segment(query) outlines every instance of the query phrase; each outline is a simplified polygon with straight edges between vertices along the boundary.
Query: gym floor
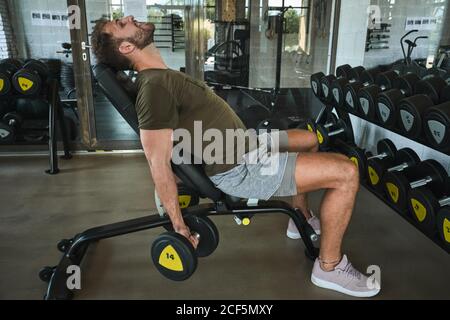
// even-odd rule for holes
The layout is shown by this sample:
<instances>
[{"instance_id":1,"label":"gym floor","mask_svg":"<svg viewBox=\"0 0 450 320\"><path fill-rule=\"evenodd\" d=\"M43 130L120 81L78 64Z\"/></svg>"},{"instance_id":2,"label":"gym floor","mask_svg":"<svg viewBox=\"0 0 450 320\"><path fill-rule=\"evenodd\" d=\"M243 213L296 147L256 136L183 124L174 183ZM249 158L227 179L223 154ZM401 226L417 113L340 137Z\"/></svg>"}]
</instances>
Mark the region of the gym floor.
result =
<instances>
[{"instance_id":1,"label":"gym floor","mask_svg":"<svg viewBox=\"0 0 450 320\"><path fill-rule=\"evenodd\" d=\"M60 164L62 171L58 176L48 176L42 172L49 166L47 157L0 157L0 176L2 182L0 186L0 299L42 299L47 286L36 276L42 266L57 264L61 255L56 248L57 242L91 227L155 213L153 195L153 183L143 154L120 154L118 155L80 156ZM212 256L200 260L196 273L185 282L177 283L163 278L152 264L149 253L152 240L163 231L159 228L101 241L89 249L84 261L82 271L82 291L76 294L76 299L351 299L344 295L315 287L310 281L312 263L304 256L302 240L290 240L285 236L287 217L279 214L254 218L248 227L237 226L231 216L213 217L221 236L219 247ZM377 299L446 299L450 298L450 256L364 188L359 191L354 215L344 241L344 251L359 270L364 271L372 264L381 266L382 290ZM317 212L322 192L311 194L312 208Z\"/></svg>"}]
</instances>

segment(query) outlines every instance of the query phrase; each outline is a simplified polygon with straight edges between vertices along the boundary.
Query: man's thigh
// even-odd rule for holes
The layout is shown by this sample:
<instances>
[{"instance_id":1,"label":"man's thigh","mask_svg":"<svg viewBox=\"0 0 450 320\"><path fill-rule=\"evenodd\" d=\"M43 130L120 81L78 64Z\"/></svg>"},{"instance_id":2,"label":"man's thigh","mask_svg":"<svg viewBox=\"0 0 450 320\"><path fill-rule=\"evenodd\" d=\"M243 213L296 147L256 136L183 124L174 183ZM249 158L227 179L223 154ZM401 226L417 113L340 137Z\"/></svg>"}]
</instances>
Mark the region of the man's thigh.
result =
<instances>
[{"instance_id":1,"label":"man's thigh","mask_svg":"<svg viewBox=\"0 0 450 320\"><path fill-rule=\"evenodd\" d=\"M307 130L299 129L292 129L284 131L288 134L285 137L281 136L280 139L280 151L297 152L309 152L318 145L317 135Z\"/></svg>"}]
</instances>

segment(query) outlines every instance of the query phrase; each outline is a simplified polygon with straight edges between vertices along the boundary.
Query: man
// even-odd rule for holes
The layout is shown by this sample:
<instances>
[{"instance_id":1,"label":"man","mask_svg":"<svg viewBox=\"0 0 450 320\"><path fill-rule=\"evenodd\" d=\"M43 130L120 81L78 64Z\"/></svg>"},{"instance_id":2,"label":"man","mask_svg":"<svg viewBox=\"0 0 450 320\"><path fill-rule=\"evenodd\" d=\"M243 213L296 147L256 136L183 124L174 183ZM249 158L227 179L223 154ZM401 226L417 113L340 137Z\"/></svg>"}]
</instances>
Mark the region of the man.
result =
<instances>
[{"instance_id":1,"label":"man","mask_svg":"<svg viewBox=\"0 0 450 320\"><path fill-rule=\"evenodd\" d=\"M210 163L205 166L205 172L219 189L226 193L244 198L266 199L275 196L294 196L293 205L301 210L317 233L321 232L320 257L315 261L311 278L312 282L318 286L358 297L368 297L376 295L379 291L376 285L372 286L364 275L355 269L341 251L341 243L352 213L359 184L358 170L354 164L343 155L318 152L318 144L315 135L303 130L279 131L279 148L290 152L278 152L276 165L277 171L273 174L262 174L262 168L267 165L267 157L255 164L249 161L254 151L247 142L244 152L237 146L225 146L222 158L231 155L236 159L235 163ZM136 106L139 122L141 140L158 194L172 222L175 231L185 236L197 247L198 242L184 223L178 201L176 181L171 168L174 144L172 138L175 130L184 129L195 136L195 121L201 121L202 130L214 129L225 134L225 130L245 131L245 126L228 105L204 84L182 73L168 68L153 43L154 24L136 22L133 16L129 16L115 21L98 21L92 35L93 50L99 62L106 63L119 70L133 69L138 72L137 83L138 91ZM327 189L320 210L321 221L311 215L307 200L306 193L321 189ZM291 221L288 228L288 237L299 238L298 231ZM272 148L270 141L276 141L272 136L265 148ZM203 142L201 148L205 149L207 143Z\"/></svg>"}]
</instances>

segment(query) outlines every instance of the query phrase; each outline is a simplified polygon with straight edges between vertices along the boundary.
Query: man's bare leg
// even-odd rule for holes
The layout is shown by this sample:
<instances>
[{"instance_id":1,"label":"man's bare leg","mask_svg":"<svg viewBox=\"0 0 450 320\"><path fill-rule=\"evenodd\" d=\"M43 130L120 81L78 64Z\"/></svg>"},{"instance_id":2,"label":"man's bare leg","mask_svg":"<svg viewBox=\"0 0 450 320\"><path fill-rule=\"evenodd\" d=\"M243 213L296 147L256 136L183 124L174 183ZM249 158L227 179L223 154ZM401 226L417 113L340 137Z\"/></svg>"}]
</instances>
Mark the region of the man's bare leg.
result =
<instances>
[{"instance_id":1,"label":"man's bare leg","mask_svg":"<svg viewBox=\"0 0 450 320\"><path fill-rule=\"evenodd\" d=\"M303 153L298 156L295 174L298 192L302 194L321 189L327 189L321 205L321 229L322 235L320 249L321 268L326 271L331 270L339 263L342 255L341 250L341 243L351 217L354 206L356 195L359 188L359 172L355 165L346 157L340 154L328 153Z\"/></svg>"},{"instance_id":2,"label":"man's bare leg","mask_svg":"<svg viewBox=\"0 0 450 320\"><path fill-rule=\"evenodd\" d=\"M286 150L290 152L313 153L318 152L319 148L319 145L316 134L306 130L296 129L287 130L288 136L288 150ZM308 198L307 194L300 193L297 195L292 197L292 206L301 210L306 219L310 219L311 217L309 205Z\"/></svg>"}]
</instances>

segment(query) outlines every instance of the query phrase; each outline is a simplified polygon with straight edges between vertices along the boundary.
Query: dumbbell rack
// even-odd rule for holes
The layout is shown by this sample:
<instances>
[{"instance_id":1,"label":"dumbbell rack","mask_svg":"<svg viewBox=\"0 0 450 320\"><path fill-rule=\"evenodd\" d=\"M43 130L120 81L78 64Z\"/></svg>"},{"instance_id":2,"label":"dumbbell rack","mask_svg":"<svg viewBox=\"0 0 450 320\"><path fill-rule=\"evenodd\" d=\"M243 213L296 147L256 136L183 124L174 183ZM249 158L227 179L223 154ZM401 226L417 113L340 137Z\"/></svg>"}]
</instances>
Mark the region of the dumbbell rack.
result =
<instances>
[{"instance_id":1,"label":"dumbbell rack","mask_svg":"<svg viewBox=\"0 0 450 320\"><path fill-rule=\"evenodd\" d=\"M59 82L55 79L50 80L46 86L46 95L34 97L29 99L44 99L49 105L48 132L49 162L49 169L45 171L49 175L59 174L57 141L56 126L59 125L63 143L64 155L60 158L65 159L71 159L72 157L69 147L69 143L68 134L65 122L59 94ZM29 145L30 142L14 142L11 144L22 145Z\"/></svg>"},{"instance_id":2,"label":"dumbbell rack","mask_svg":"<svg viewBox=\"0 0 450 320\"><path fill-rule=\"evenodd\" d=\"M370 187L365 180L365 177L361 177L360 183L364 188L370 192L387 205L394 211L407 221L419 231L440 247L448 253L450 253L450 249L447 248L437 234L432 235L427 233L420 229L414 221L409 215L408 211L402 211L398 209L395 205L386 200L384 195L378 191ZM340 108L336 110L339 116L351 114L358 118L373 124L379 126L379 124L375 122L362 117L359 114ZM410 140L419 143L435 150L442 153L442 151L436 149L431 146L424 138L419 141L415 140ZM398 130L389 129L380 126L384 130L390 131L402 136L408 139L411 139L403 134ZM327 108L332 110L334 106L316 98ZM450 152L445 154L450 155Z\"/></svg>"}]
</instances>

